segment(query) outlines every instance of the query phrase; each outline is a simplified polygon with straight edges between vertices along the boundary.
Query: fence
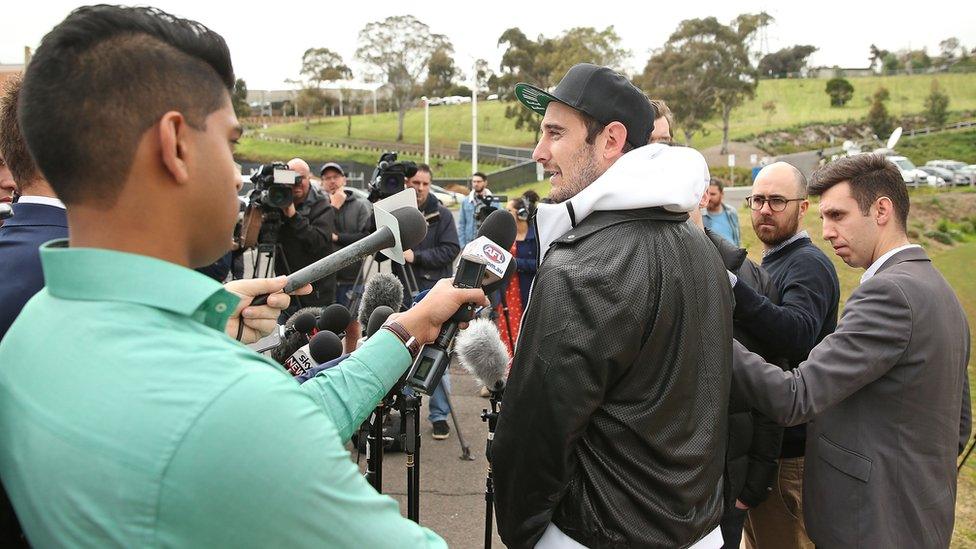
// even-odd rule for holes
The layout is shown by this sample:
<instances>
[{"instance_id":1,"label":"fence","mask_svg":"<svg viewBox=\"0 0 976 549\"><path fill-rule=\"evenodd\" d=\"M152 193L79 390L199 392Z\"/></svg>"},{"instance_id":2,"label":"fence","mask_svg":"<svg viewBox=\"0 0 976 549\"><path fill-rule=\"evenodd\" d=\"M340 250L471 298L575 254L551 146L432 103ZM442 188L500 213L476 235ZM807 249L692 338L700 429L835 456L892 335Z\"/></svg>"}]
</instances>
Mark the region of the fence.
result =
<instances>
[{"instance_id":1,"label":"fence","mask_svg":"<svg viewBox=\"0 0 976 549\"><path fill-rule=\"evenodd\" d=\"M539 180L539 175L537 169L538 164L533 161L529 161L507 168L489 174L489 186L492 191L496 193L530 182L534 182ZM467 187L470 183L468 178L443 178L441 179L435 179L433 183L443 186L454 184L463 185Z\"/></svg>"},{"instance_id":2,"label":"fence","mask_svg":"<svg viewBox=\"0 0 976 549\"><path fill-rule=\"evenodd\" d=\"M483 144L478 144L478 156L479 160L493 160L507 164L517 164L532 161L532 155L533 149L529 148L522 148ZM471 159L472 145L470 142L460 142L458 148L457 156L462 159Z\"/></svg>"}]
</instances>

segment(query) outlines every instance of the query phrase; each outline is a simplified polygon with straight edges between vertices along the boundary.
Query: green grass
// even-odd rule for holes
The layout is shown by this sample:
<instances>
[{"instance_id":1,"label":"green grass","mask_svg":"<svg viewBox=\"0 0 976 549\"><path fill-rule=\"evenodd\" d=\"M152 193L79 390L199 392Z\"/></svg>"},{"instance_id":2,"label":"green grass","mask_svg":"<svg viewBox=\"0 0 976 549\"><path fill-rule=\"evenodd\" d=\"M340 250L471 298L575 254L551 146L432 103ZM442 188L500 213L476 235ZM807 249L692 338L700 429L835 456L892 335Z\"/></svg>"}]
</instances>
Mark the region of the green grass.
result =
<instances>
[{"instance_id":1,"label":"green grass","mask_svg":"<svg viewBox=\"0 0 976 549\"><path fill-rule=\"evenodd\" d=\"M936 159L949 159L962 161L968 164L976 164L976 129L966 129L910 138L905 138L899 142L896 148L899 153L909 158L917 165L923 165L926 161Z\"/></svg>"},{"instance_id":2,"label":"green grass","mask_svg":"<svg viewBox=\"0 0 976 549\"><path fill-rule=\"evenodd\" d=\"M760 134L773 129L784 129L815 122L840 122L865 117L869 107L869 98L880 85L886 87L892 95L887 107L893 115L920 113L934 77L950 98L950 109L954 111L976 110L976 73L963 74L919 75L849 78L855 89L853 99L843 108L831 108L825 91L826 79L762 80L755 97L732 112L731 138ZM478 103L479 141L489 144L530 147L534 145L534 131L515 130L512 121L504 117L505 104L497 101ZM471 105L430 107L431 142L433 146L456 148L459 141L471 141ZM396 112L353 116L352 139L394 141L396 134ZM315 122L305 131L304 121L274 126L264 131L270 134L296 135L340 140L346 136L346 118L334 117ZM407 113L404 124L404 141L420 145L423 140L423 108L416 108ZM719 143L721 139L720 119L706 124L710 134L696 136L692 144L697 148L705 148ZM761 107L768 101L776 101L777 112L770 119ZM680 109L680 105L671 105L675 109Z\"/></svg>"},{"instance_id":3,"label":"green grass","mask_svg":"<svg viewBox=\"0 0 976 549\"><path fill-rule=\"evenodd\" d=\"M259 162L268 162L276 160L285 161L295 157L320 161L331 160L359 162L370 165L375 164L379 158L380 152L308 145L300 145L267 141L244 137L236 148L235 159ZM448 160L437 158L431 158L431 165L436 177L468 177L471 173L471 161ZM400 159L421 162L423 158L419 155L401 154ZM500 166L490 170L499 169Z\"/></svg>"}]
</instances>

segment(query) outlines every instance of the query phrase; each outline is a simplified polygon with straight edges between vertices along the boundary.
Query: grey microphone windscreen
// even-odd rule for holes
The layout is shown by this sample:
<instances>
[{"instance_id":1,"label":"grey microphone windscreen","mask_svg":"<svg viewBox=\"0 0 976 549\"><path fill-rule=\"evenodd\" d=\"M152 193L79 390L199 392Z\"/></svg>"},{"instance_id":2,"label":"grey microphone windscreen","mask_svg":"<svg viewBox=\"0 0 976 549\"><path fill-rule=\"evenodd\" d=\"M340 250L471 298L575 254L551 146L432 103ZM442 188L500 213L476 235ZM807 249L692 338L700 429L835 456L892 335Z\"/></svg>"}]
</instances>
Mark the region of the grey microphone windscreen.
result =
<instances>
[{"instance_id":1,"label":"grey microphone windscreen","mask_svg":"<svg viewBox=\"0 0 976 549\"><path fill-rule=\"evenodd\" d=\"M366 283L361 300L357 317L361 326L366 327L371 314L378 306L386 306L391 308L394 312L399 311L402 305L404 292L401 282L393 275L389 273L376 273Z\"/></svg>"},{"instance_id":2,"label":"grey microphone windscreen","mask_svg":"<svg viewBox=\"0 0 976 549\"><path fill-rule=\"evenodd\" d=\"M507 350L494 323L487 319L479 318L470 322L468 328L460 332L455 341L455 348L460 364L479 379L488 389L499 390L504 386L505 374L509 359Z\"/></svg>"}]
</instances>

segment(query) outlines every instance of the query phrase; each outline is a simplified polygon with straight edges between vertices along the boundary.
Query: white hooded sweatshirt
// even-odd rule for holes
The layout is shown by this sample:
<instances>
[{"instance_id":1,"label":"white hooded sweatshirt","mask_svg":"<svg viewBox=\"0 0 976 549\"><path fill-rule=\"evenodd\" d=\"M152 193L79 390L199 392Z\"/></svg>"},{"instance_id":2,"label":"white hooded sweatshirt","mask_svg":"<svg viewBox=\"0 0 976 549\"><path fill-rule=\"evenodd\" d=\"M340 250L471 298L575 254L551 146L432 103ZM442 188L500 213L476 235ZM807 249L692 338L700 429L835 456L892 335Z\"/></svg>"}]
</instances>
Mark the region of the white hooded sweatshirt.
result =
<instances>
[{"instance_id":1,"label":"white hooded sweatshirt","mask_svg":"<svg viewBox=\"0 0 976 549\"><path fill-rule=\"evenodd\" d=\"M601 176L571 199L558 204L538 204L536 217L541 264L552 243L594 212L662 207L673 212L688 212L696 209L709 184L709 172L704 158L696 149L658 144L650 144L625 153Z\"/></svg>"}]
</instances>

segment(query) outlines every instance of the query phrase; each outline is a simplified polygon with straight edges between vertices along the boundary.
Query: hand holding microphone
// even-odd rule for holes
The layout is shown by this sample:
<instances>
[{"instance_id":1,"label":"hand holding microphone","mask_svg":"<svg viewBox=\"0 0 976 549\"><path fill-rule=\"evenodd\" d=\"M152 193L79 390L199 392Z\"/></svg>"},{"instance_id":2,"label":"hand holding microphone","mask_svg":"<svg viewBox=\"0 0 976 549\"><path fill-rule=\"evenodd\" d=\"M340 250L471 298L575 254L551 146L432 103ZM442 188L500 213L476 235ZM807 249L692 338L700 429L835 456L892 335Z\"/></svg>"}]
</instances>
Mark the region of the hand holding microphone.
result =
<instances>
[{"instance_id":1,"label":"hand holding microphone","mask_svg":"<svg viewBox=\"0 0 976 549\"><path fill-rule=\"evenodd\" d=\"M238 280L230 281L223 286L226 290L238 296L240 300L230 317L225 328L227 335L246 344L253 343L274 332L277 327L277 319L282 310L286 309L290 302L290 296L286 293L281 293L287 282L287 277ZM305 285L292 292L295 296L309 294L312 290L311 285ZM270 294L265 304L254 303L255 296L265 295Z\"/></svg>"}]
</instances>

